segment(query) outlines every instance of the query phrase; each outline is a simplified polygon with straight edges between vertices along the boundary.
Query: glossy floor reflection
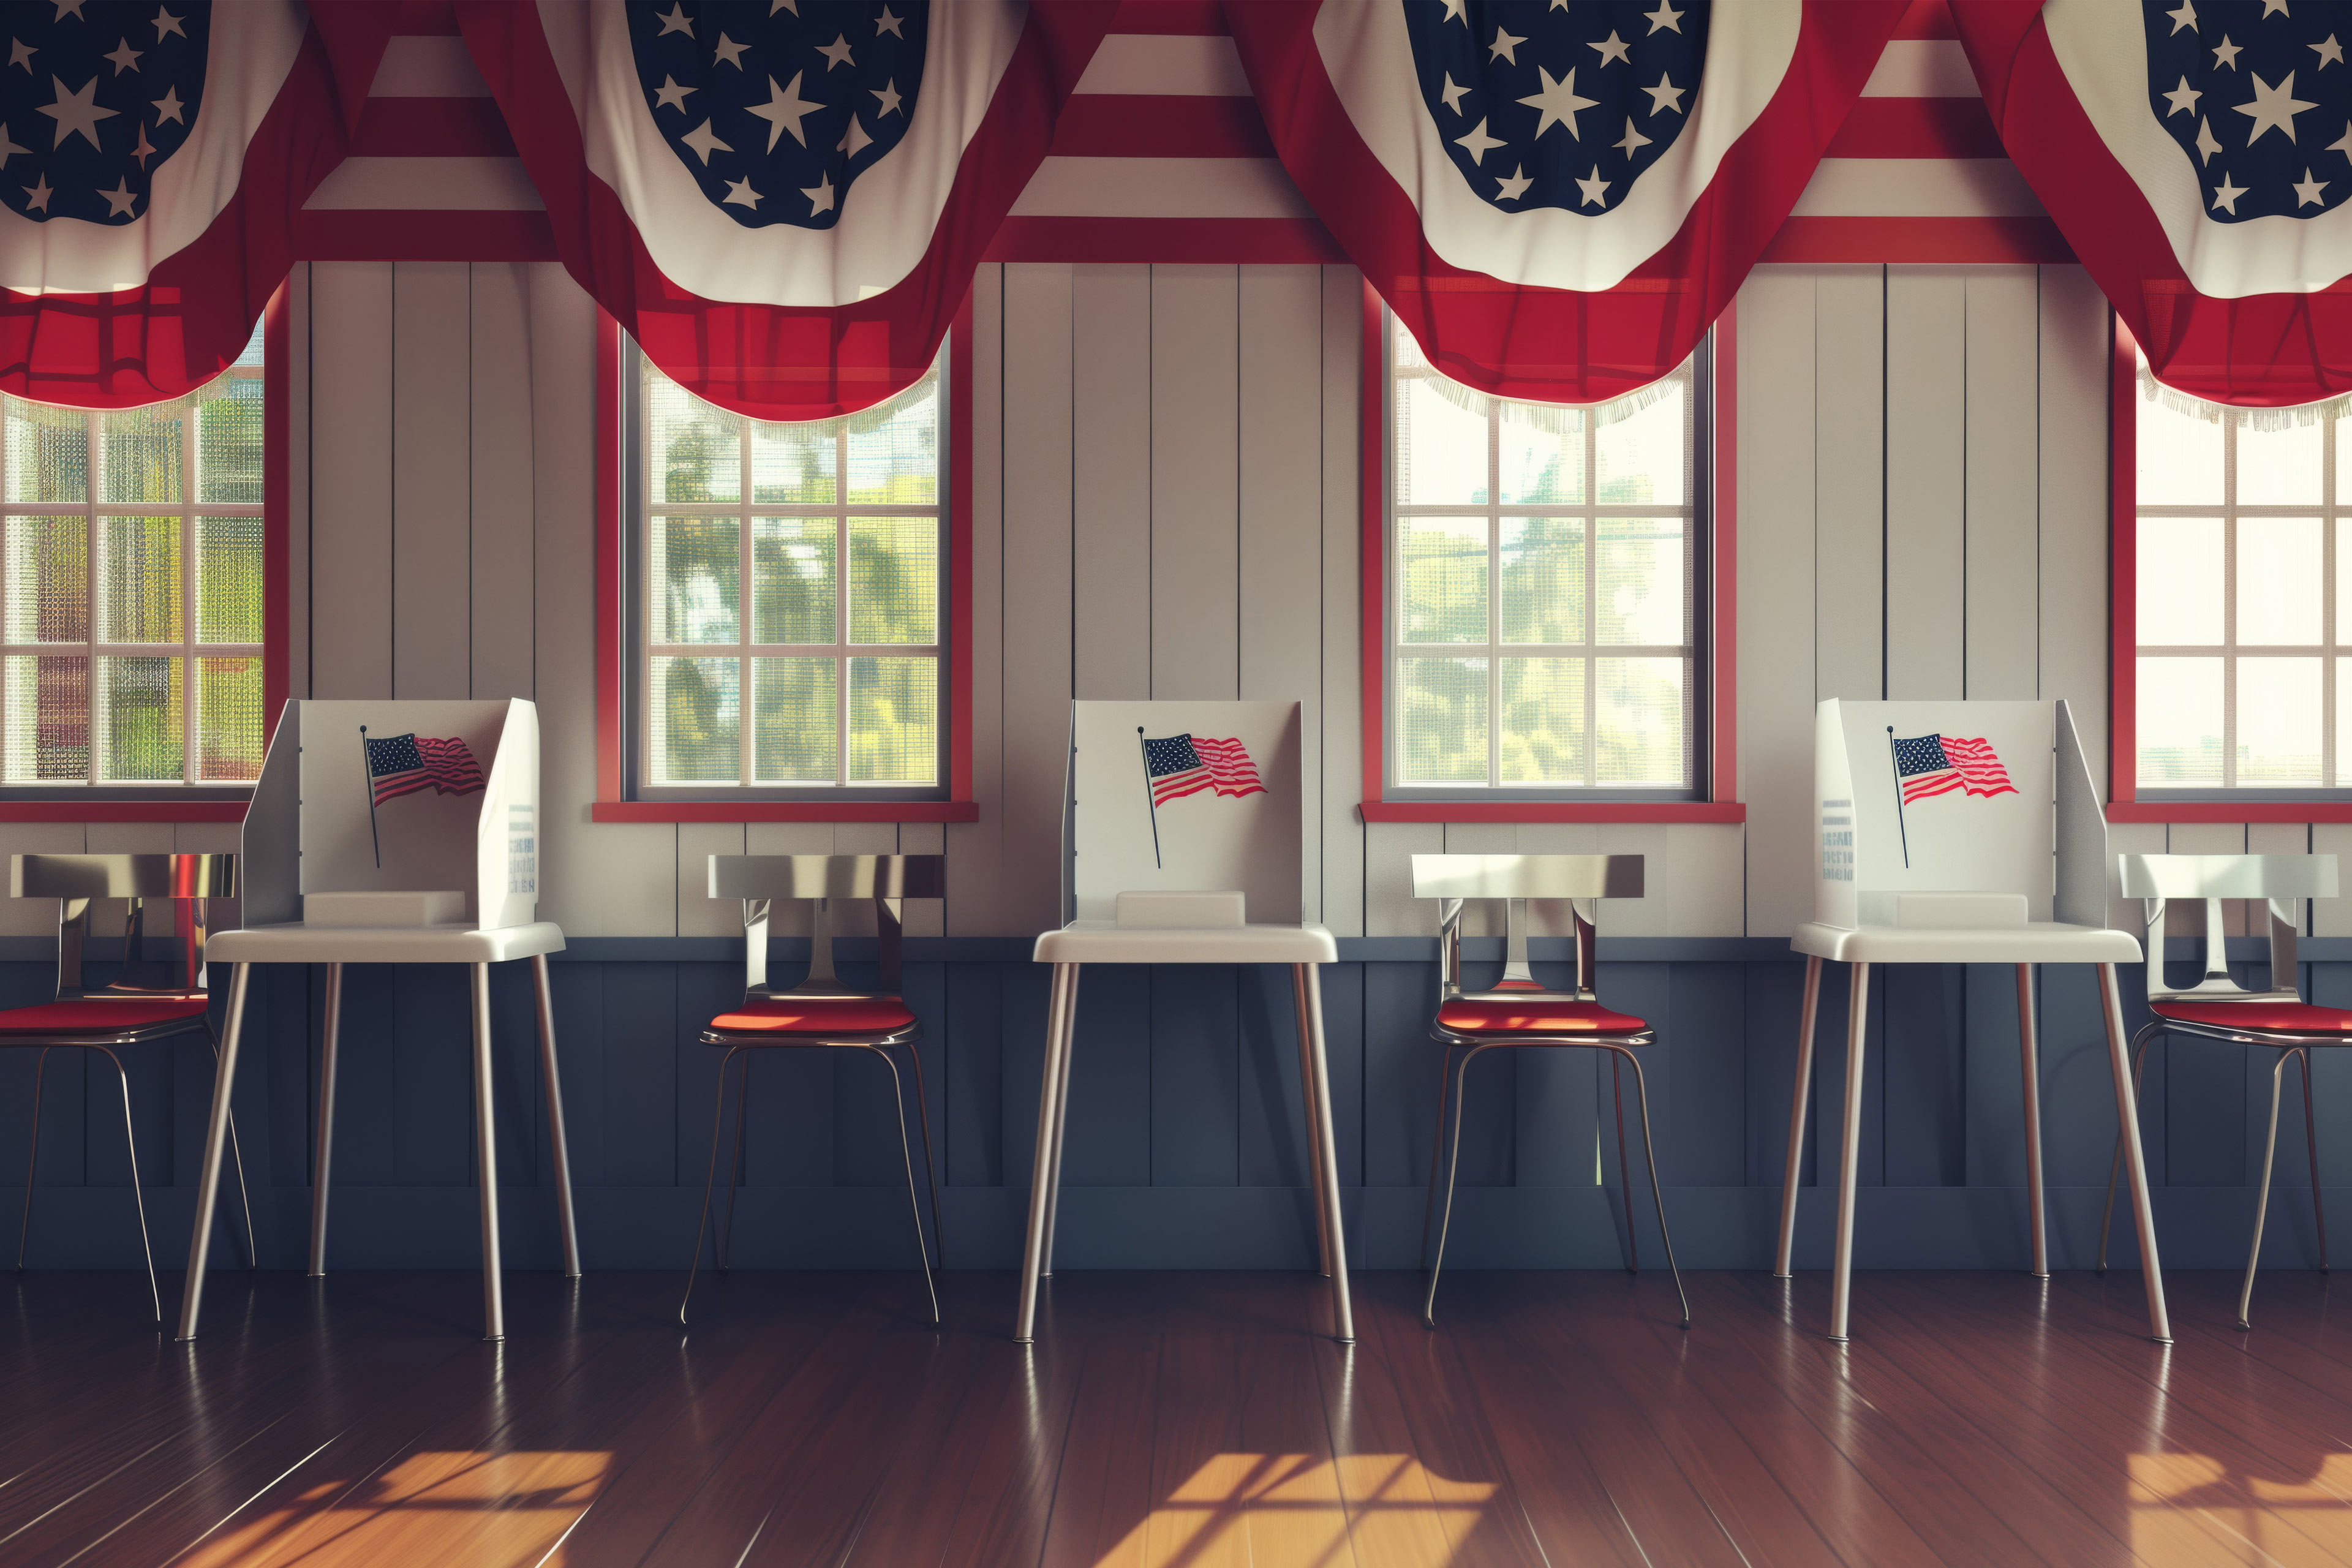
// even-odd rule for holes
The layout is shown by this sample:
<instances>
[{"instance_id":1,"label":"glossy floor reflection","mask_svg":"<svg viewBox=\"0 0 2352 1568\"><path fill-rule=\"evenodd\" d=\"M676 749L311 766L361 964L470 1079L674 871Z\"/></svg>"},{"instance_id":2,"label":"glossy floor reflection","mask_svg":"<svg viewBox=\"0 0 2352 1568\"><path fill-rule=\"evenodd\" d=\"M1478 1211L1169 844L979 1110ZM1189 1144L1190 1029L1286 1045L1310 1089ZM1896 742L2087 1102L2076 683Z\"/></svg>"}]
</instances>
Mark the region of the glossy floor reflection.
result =
<instances>
[{"instance_id":1,"label":"glossy floor reflection","mask_svg":"<svg viewBox=\"0 0 2352 1568\"><path fill-rule=\"evenodd\" d=\"M691 1335L675 1329L672 1275L511 1276L506 1345L472 1339L479 1281L468 1274L250 1276L223 1271L198 1345L175 1346L146 1322L143 1281L126 1274L33 1274L0 1287L0 1564L825 1564L1057 1568L1407 1568L1491 1564L2352 1564L2352 1344L2317 1276L2266 1277L2253 1333L2232 1329L2233 1277L2174 1277L2175 1348L2147 1344L2135 1277L1882 1274L1859 1279L1853 1345L1824 1343L1825 1279L1692 1275L1695 1329L1676 1330L1667 1281L1600 1273L1450 1276L1440 1332L1421 1328L1412 1276L1358 1276L1360 1344L1348 1351L1320 1336L1324 1295L1306 1275L1066 1275L1055 1279L1034 1352L1009 1344L1010 1277L946 1276L947 1330L932 1331L913 1276L737 1275L711 1290Z\"/></svg>"}]
</instances>

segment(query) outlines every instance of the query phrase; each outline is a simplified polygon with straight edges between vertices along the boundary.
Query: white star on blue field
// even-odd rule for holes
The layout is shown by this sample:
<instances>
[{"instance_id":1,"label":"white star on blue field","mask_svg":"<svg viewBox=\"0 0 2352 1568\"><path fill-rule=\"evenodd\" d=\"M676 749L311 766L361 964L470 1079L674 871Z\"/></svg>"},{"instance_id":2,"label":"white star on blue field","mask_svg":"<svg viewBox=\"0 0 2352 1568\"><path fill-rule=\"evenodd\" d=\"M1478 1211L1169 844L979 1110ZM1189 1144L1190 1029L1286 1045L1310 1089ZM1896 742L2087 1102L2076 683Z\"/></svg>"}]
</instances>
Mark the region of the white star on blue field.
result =
<instances>
[{"instance_id":1,"label":"white star on blue field","mask_svg":"<svg viewBox=\"0 0 2352 1568\"><path fill-rule=\"evenodd\" d=\"M2352 200L2352 7L2322 0L2142 0L2151 112L2182 151L2199 181L2205 217L2233 224L2266 216L2315 217Z\"/></svg>"},{"instance_id":2,"label":"white star on blue field","mask_svg":"<svg viewBox=\"0 0 2352 1568\"><path fill-rule=\"evenodd\" d=\"M204 95L211 14L211 0L19 0L0 5L0 39L8 48L7 63L0 68L0 204L37 223L68 218L119 226L144 216L154 175L190 138Z\"/></svg>"}]
</instances>

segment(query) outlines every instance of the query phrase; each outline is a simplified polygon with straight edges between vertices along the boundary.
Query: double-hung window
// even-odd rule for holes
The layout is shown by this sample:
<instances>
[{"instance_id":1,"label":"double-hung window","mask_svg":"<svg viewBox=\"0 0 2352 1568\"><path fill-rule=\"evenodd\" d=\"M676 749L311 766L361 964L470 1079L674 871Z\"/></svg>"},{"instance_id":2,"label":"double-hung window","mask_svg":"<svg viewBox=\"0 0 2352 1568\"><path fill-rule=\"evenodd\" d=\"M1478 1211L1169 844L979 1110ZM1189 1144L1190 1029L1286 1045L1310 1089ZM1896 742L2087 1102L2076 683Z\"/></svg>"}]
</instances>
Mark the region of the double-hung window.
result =
<instances>
[{"instance_id":1,"label":"double-hung window","mask_svg":"<svg viewBox=\"0 0 2352 1568\"><path fill-rule=\"evenodd\" d=\"M98 785L115 795L176 792L188 786L247 784L259 774L264 740L264 445L262 334L259 329L235 366L189 396L151 405L100 413L0 396L0 778L13 797L70 796Z\"/></svg>"},{"instance_id":2,"label":"double-hung window","mask_svg":"<svg viewBox=\"0 0 2352 1568\"><path fill-rule=\"evenodd\" d=\"M1691 799L1702 793L1701 614L1705 350L1663 380L1613 403L1581 406L1514 402L1481 395L1446 378L1426 362L1410 333L1390 322L1386 770L1390 799Z\"/></svg>"},{"instance_id":3,"label":"double-hung window","mask_svg":"<svg viewBox=\"0 0 2352 1568\"><path fill-rule=\"evenodd\" d=\"M813 423L763 423L696 399L634 350L629 388L632 514L628 543L635 731L633 792L638 799L924 799L943 796L947 781L942 405L940 365L896 398L856 415Z\"/></svg>"}]
</instances>

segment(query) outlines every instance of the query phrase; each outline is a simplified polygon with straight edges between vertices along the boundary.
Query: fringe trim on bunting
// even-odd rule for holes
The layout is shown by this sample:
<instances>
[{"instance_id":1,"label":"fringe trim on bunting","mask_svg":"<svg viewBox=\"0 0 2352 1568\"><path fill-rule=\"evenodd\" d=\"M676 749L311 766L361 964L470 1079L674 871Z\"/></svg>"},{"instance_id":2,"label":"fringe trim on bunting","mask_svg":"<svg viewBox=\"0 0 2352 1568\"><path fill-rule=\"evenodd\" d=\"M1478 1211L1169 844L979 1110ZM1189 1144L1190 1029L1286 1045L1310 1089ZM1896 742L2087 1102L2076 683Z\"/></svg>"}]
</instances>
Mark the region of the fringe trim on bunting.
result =
<instances>
[{"instance_id":1,"label":"fringe trim on bunting","mask_svg":"<svg viewBox=\"0 0 2352 1568\"><path fill-rule=\"evenodd\" d=\"M1626 420L1679 389L1678 377L1670 374L1614 400L1596 405L1565 405L1496 398L1454 381L1427 366L1400 365L1399 369L1409 376L1419 369L1423 380L1441 397L1482 418L1489 408L1499 408L1503 422L1528 426L1549 435L1571 435L1581 431L1581 420L1590 416L1599 427Z\"/></svg>"},{"instance_id":2,"label":"fringe trim on bunting","mask_svg":"<svg viewBox=\"0 0 2352 1568\"><path fill-rule=\"evenodd\" d=\"M2138 366L2138 382L2143 401L2158 404L2177 414L2218 426L2225 414L2233 417L2241 428L2268 433L2316 424L2325 418L2352 414L2352 393L2308 404L2278 407L2243 407L2208 401L2181 393L2154 379L2144 361Z\"/></svg>"}]
</instances>

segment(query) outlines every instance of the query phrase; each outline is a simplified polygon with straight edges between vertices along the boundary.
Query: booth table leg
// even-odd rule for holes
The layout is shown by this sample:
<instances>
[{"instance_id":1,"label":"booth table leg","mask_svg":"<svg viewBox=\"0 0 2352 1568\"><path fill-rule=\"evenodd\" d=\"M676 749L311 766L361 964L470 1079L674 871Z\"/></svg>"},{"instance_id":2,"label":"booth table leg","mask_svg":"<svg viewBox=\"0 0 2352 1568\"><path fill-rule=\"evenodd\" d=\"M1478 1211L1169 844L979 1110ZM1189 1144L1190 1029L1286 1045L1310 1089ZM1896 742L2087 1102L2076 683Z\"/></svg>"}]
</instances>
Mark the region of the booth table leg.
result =
<instances>
[{"instance_id":1,"label":"booth table leg","mask_svg":"<svg viewBox=\"0 0 2352 1568\"><path fill-rule=\"evenodd\" d=\"M532 958L536 999L536 1020L544 1095L548 1111L551 1149L558 1190L561 1230L566 1278L577 1279L582 1276L572 1177L553 1026L550 970L546 954Z\"/></svg>"},{"instance_id":2,"label":"booth table leg","mask_svg":"<svg viewBox=\"0 0 2352 1568\"><path fill-rule=\"evenodd\" d=\"M1788 1278L1791 1271L1792 1247L1803 1141L1812 1071L1814 1042L1822 962L1820 957L1807 956L1794 1082L1790 1110L1780 1218L1774 1271L1777 1277Z\"/></svg>"},{"instance_id":3,"label":"booth table leg","mask_svg":"<svg viewBox=\"0 0 2352 1568\"><path fill-rule=\"evenodd\" d=\"M1053 1133L1048 1174L1045 1187L1046 1206L1040 1278L1052 1279L1061 1187L1079 987L1079 965L1069 965L1060 1051L1061 1064L1052 1107Z\"/></svg>"},{"instance_id":4,"label":"booth table leg","mask_svg":"<svg viewBox=\"0 0 2352 1568\"><path fill-rule=\"evenodd\" d=\"M316 1152L313 1178L313 1201L308 1272L310 1277L323 1277L329 1211L334 1102L339 1056L340 1017L344 966L340 963L327 964Z\"/></svg>"},{"instance_id":5,"label":"booth table leg","mask_svg":"<svg viewBox=\"0 0 2352 1568\"><path fill-rule=\"evenodd\" d=\"M481 1233L485 1326L484 1340L493 1342L503 1339L502 1284L492 1087L491 1032L488 963L471 964L476 1141Z\"/></svg>"},{"instance_id":6,"label":"booth table leg","mask_svg":"<svg viewBox=\"0 0 2352 1568\"><path fill-rule=\"evenodd\" d=\"M2021 963L2015 967L2021 1036L2024 1127L2029 1196L2032 1274L2045 1280L2049 1276L2044 1174L2039 1089L2038 1037L2032 996L2032 965Z\"/></svg>"},{"instance_id":7,"label":"booth table leg","mask_svg":"<svg viewBox=\"0 0 2352 1568\"><path fill-rule=\"evenodd\" d=\"M2099 965L2099 982L2105 1020L2121 1140L2135 1206L2152 1339L2160 1343L2172 1343L2164 1293L2133 1085L2133 1071L2126 1042L2116 970L2112 963Z\"/></svg>"},{"instance_id":8,"label":"booth table leg","mask_svg":"<svg viewBox=\"0 0 2352 1568\"><path fill-rule=\"evenodd\" d=\"M177 1339L187 1342L195 1336L208 1258L210 1238L226 1142L232 1088L238 1057L250 965L239 963L232 966L224 1036L221 1045L199 1182Z\"/></svg>"},{"instance_id":9,"label":"booth table leg","mask_svg":"<svg viewBox=\"0 0 2352 1568\"><path fill-rule=\"evenodd\" d=\"M1841 1343L1848 1341L1852 1265L1864 1071L1869 963L1856 962L1851 965L1848 1047L1832 1286L1830 1340Z\"/></svg>"},{"instance_id":10,"label":"booth table leg","mask_svg":"<svg viewBox=\"0 0 2352 1568\"><path fill-rule=\"evenodd\" d=\"M1045 1262L1055 1171L1055 1110L1060 1101L1061 1080L1067 1068L1067 1042L1074 1013L1077 965L1055 964L1053 974L1032 1181L1032 1187L1014 1341L1024 1344L1032 1342L1039 1284Z\"/></svg>"},{"instance_id":11,"label":"booth table leg","mask_svg":"<svg viewBox=\"0 0 2352 1568\"><path fill-rule=\"evenodd\" d=\"M1355 1342L1336 1163L1336 1144L1331 1117L1325 1029L1318 966L1311 964L1294 965L1294 986L1303 998L1310 1047L1306 1097L1309 1110L1309 1135L1318 1152L1323 1229L1328 1239L1328 1265L1332 1289L1336 1340L1347 1345Z\"/></svg>"},{"instance_id":12,"label":"booth table leg","mask_svg":"<svg viewBox=\"0 0 2352 1568\"><path fill-rule=\"evenodd\" d=\"M1318 1122L1317 1086L1307 1000L1308 984L1302 966L1294 966L1294 999L1303 1096L1308 1119L1307 1163L1318 1239L1319 1269L1327 1279L1333 1273L1332 1237L1328 1215L1323 1202L1322 1155L1321 1140L1313 1134ZM1426 1249L1426 1219L1423 1247Z\"/></svg>"}]
</instances>

